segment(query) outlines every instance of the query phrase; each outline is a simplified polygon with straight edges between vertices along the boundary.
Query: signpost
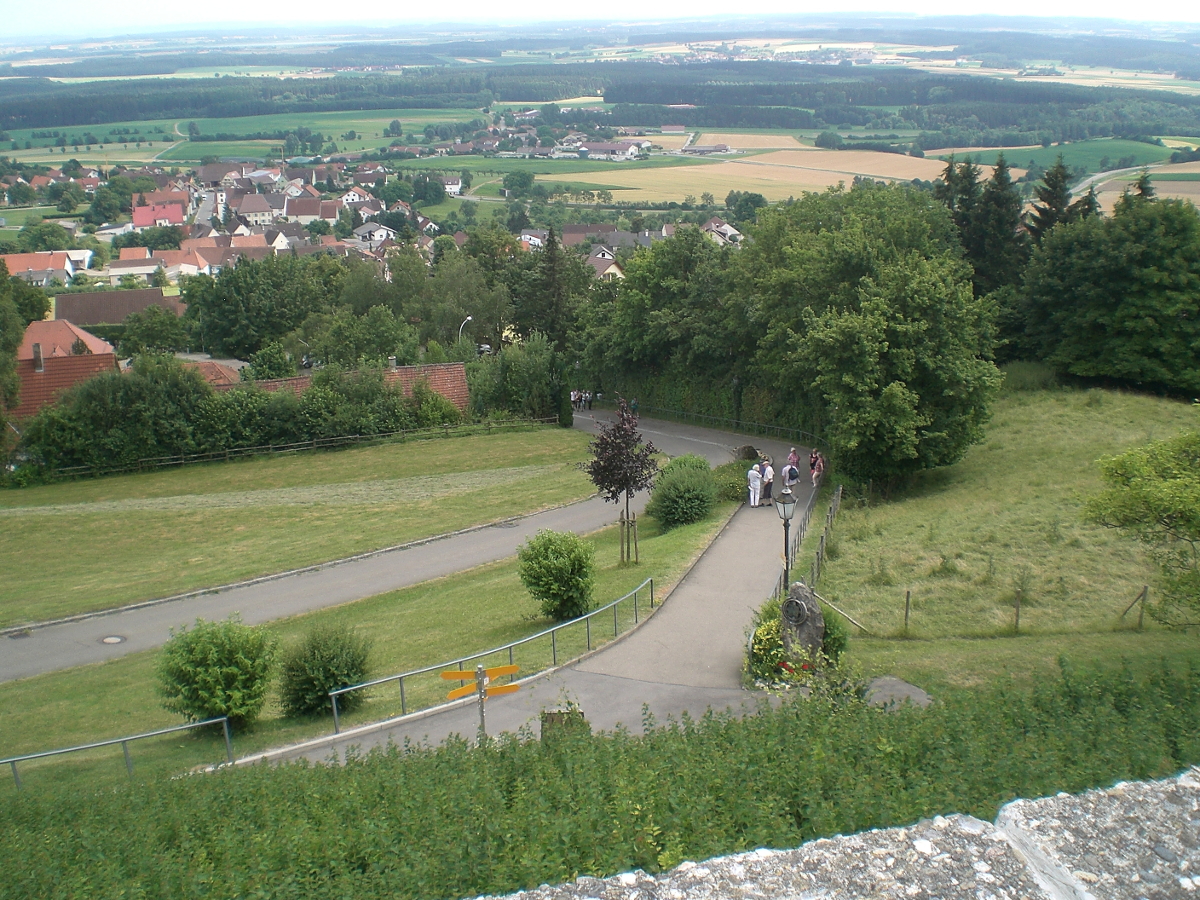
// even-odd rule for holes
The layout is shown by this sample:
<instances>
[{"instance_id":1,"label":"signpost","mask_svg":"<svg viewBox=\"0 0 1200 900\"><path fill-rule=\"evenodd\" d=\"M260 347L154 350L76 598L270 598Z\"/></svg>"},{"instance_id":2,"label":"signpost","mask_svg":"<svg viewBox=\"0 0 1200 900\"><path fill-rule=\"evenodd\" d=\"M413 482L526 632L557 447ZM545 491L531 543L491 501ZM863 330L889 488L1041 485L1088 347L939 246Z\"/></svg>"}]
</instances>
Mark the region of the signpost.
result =
<instances>
[{"instance_id":1,"label":"signpost","mask_svg":"<svg viewBox=\"0 0 1200 900\"><path fill-rule=\"evenodd\" d=\"M486 737L486 726L485 703L487 698L516 692L520 686L514 683L499 685L491 685L493 679L515 674L520 668L514 664L485 668L481 663L474 671L462 670L441 672L441 679L453 681L469 682L449 692L448 699L454 700L469 696L474 692L477 696L479 705L480 727L480 737Z\"/></svg>"}]
</instances>

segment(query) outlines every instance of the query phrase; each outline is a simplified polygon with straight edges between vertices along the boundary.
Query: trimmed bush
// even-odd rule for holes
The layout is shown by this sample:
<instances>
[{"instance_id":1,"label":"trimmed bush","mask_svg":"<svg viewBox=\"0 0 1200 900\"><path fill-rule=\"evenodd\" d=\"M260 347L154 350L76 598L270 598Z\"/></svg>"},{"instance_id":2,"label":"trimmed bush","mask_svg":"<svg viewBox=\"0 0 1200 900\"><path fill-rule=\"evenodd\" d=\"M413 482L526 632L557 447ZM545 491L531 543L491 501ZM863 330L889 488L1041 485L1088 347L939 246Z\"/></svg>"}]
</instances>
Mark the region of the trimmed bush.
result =
<instances>
[{"instance_id":1,"label":"trimmed bush","mask_svg":"<svg viewBox=\"0 0 1200 900\"><path fill-rule=\"evenodd\" d=\"M710 516L717 499L717 485L710 470L706 469L702 471L688 467L681 467L669 472L665 471L657 478L646 512L658 520L664 529L668 529L700 521Z\"/></svg>"},{"instance_id":2,"label":"trimmed bush","mask_svg":"<svg viewBox=\"0 0 1200 900\"><path fill-rule=\"evenodd\" d=\"M236 728L254 721L261 710L274 671L277 653L276 640L265 627L244 625L235 614L222 622L210 622L199 618L190 630L185 626L178 631L172 630L171 637L160 652L157 665L160 692L166 709L183 715L192 722L227 715Z\"/></svg>"},{"instance_id":3,"label":"trimmed bush","mask_svg":"<svg viewBox=\"0 0 1200 900\"><path fill-rule=\"evenodd\" d=\"M518 551L520 578L530 593L539 603L542 614L558 621L563 621L583 615L590 609L595 577L595 551L593 546L585 542L573 533L542 530Z\"/></svg>"},{"instance_id":4,"label":"trimmed bush","mask_svg":"<svg viewBox=\"0 0 1200 900\"><path fill-rule=\"evenodd\" d=\"M368 680L370 640L346 626L331 625L315 629L307 634L302 641L285 652L281 666L281 704L285 715L294 717L331 712L330 691ZM364 690L338 696L339 711L348 712L358 707L366 698Z\"/></svg>"}]
</instances>

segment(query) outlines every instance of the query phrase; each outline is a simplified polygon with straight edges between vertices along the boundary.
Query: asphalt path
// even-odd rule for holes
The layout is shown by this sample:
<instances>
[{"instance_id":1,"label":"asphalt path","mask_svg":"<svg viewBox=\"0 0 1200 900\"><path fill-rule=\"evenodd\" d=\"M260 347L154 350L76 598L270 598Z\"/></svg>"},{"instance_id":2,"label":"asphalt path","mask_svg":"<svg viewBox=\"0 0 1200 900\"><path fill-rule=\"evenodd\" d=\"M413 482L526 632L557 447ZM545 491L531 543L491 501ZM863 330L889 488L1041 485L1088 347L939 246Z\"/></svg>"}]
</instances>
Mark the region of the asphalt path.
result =
<instances>
[{"instance_id":1,"label":"asphalt path","mask_svg":"<svg viewBox=\"0 0 1200 900\"><path fill-rule=\"evenodd\" d=\"M33 628L23 635L0 638L0 682L106 661L160 646L169 638L171 629L190 624L197 618L217 621L237 612L246 623L261 623L341 604L430 580L514 555L518 547L542 528L588 533L615 522L619 508L597 498L428 541L220 589L216 591L100 614L78 621ZM696 452L716 465L730 460L734 449L749 442L765 449L777 460L785 458L788 448L781 444L720 431L643 418L639 427L644 437L670 456ZM754 588L759 603L776 579L783 537L764 538L765 557L752 565L760 571L767 589ZM575 428L592 433L612 415L598 411L576 414ZM781 530L774 513L761 509L748 511L760 519L775 519L773 532ZM639 494L632 507L640 512L647 498ZM744 569L749 560L734 560L731 564Z\"/></svg>"},{"instance_id":2,"label":"asphalt path","mask_svg":"<svg viewBox=\"0 0 1200 900\"><path fill-rule=\"evenodd\" d=\"M642 731L645 726L688 715L697 719L710 710L738 715L754 711L760 704L773 701L765 695L741 689L741 671L747 631L754 612L773 591L784 553L782 526L772 506L753 508L744 504L654 614L615 642L578 661L524 681L519 692L487 701L487 733L538 733L541 711L571 702L581 709L593 729ZM455 734L472 739L479 731L478 702L469 700L245 758L242 764L300 759L323 761L342 759L351 747L357 752L404 742L435 745ZM643 420L642 434L674 455L688 447L711 446L710 456L727 460L732 447L752 442L777 461L785 459L789 448L781 443ZM804 479L797 486L798 502L809 503L813 489ZM812 518L818 523L823 519L818 511Z\"/></svg>"}]
</instances>

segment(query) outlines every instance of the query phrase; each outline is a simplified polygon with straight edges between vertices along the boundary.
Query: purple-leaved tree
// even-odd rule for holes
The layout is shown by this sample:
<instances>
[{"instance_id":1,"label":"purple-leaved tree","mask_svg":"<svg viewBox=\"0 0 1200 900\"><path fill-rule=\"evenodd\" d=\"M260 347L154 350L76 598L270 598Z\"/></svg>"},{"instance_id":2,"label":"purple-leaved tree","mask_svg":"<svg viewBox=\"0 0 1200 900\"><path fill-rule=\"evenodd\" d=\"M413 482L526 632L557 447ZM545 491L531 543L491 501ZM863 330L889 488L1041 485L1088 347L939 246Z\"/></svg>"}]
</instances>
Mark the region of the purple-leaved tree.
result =
<instances>
[{"instance_id":1,"label":"purple-leaved tree","mask_svg":"<svg viewBox=\"0 0 1200 900\"><path fill-rule=\"evenodd\" d=\"M589 446L594 458L583 467L606 501L617 503L624 497L626 518L629 518L629 501L633 494L652 485L658 466L653 457L656 449L651 442L643 443L637 428L638 417L630 411L624 399L618 399L616 422L600 427L600 433Z\"/></svg>"}]
</instances>

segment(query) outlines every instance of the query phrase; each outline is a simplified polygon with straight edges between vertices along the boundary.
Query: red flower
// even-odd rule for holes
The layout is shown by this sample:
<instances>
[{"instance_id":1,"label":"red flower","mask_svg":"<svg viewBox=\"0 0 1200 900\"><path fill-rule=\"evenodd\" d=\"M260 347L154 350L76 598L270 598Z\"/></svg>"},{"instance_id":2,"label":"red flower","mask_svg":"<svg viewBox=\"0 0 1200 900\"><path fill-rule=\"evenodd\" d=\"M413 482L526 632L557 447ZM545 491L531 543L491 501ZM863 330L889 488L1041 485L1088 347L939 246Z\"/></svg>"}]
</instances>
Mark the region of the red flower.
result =
<instances>
[{"instance_id":1,"label":"red flower","mask_svg":"<svg viewBox=\"0 0 1200 900\"><path fill-rule=\"evenodd\" d=\"M780 662L779 664L781 668L782 668L788 672L794 674L795 672L794 668L786 662Z\"/></svg>"}]
</instances>

